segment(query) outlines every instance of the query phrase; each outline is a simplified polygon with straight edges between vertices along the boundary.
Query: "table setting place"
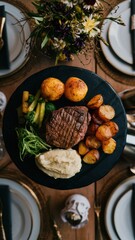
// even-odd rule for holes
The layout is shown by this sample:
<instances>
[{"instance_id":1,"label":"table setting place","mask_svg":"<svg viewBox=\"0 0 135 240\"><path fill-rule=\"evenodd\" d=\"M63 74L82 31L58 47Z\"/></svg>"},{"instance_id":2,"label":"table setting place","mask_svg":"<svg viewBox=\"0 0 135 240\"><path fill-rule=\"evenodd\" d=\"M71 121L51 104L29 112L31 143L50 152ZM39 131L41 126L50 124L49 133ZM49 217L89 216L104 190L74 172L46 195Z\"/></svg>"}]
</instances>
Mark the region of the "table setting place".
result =
<instances>
[{"instance_id":1,"label":"table setting place","mask_svg":"<svg viewBox=\"0 0 135 240\"><path fill-rule=\"evenodd\" d=\"M2 0L0 4L0 240L49 240L53 239L60 240L65 239L80 240L84 239L93 240L106 240L101 225L101 217L103 216L105 231L110 240L135 240L135 175L135 128L135 87L133 89L135 73L135 0L119 1L106 17L103 17L104 5L111 6L105 1L91 1L53 0L52 2L39 0L29 3L17 0ZM94 56L87 65L82 65L81 55L91 51L90 43L95 37L107 62L126 79L131 76L129 83L121 82L120 86L115 78L108 77ZM123 158L122 166L126 173L118 184L114 186L107 199L102 216L102 205L98 201L100 191L112 177L112 171L116 177L121 165L121 158ZM42 55L44 65L40 65L40 59L33 60L31 55L33 44ZM32 64L30 72L28 72L29 60ZM28 9L32 5L36 11ZM91 222L94 230L89 229ZM14 77L19 80L14 82ZM109 69L109 65L104 66Z\"/></svg>"},{"instance_id":2,"label":"table setting place","mask_svg":"<svg viewBox=\"0 0 135 240\"><path fill-rule=\"evenodd\" d=\"M29 23L24 20L25 18L25 9L22 3L19 6L17 2L15 3L11 1L0 1L0 55L0 74L1 84L3 78L7 78L7 82L8 81L8 77L16 73L24 67L28 61L30 56L30 48L29 44L30 42L29 37L31 32L31 28Z\"/></svg>"},{"instance_id":3,"label":"table setting place","mask_svg":"<svg viewBox=\"0 0 135 240\"><path fill-rule=\"evenodd\" d=\"M108 17L111 16L121 16L122 21L126 25L122 26L114 22L109 23L111 22L107 20L106 19L102 27L102 37L109 43L109 47L107 47L102 41L101 44L101 48L105 56L110 64L111 64L120 71L132 76L135 76L135 73L133 65L133 58L132 41L132 37L134 37L132 33L131 26L131 1L123 1L112 10Z\"/></svg>"},{"instance_id":4,"label":"table setting place","mask_svg":"<svg viewBox=\"0 0 135 240\"><path fill-rule=\"evenodd\" d=\"M31 181L24 176L18 173L16 170L4 170L0 172L0 239L5 240L32 239L30 240L37 239L48 239L48 234L50 230L53 233L52 236L57 239L61 239L61 236L59 232L58 227L54 220L50 214L49 210L50 206L50 199L42 194L41 188Z\"/></svg>"}]
</instances>

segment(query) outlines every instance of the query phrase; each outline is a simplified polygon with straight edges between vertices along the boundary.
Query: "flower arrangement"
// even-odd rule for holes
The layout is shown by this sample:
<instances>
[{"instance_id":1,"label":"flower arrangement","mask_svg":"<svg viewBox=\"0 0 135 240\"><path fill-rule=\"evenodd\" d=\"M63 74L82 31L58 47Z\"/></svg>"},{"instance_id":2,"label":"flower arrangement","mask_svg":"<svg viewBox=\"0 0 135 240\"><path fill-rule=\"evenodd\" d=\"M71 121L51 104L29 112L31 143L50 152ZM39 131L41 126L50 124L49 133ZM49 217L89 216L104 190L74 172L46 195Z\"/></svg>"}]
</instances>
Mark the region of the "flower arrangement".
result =
<instances>
[{"instance_id":1,"label":"flower arrangement","mask_svg":"<svg viewBox=\"0 0 135 240\"><path fill-rule=\"evenodd\" d=\"M35 27L30 36L31 40L31 44L36 45L40 43L41 48L46 54L55 59L55 65L60 61L66 60L68 61L72 59L73 54L77 54L84 50L93 39L100 39L100 24L103 19L103 7L102 3L98 0L38 0L34 0L33 4L36 8L36 12L29 12L28 16L33 19L35 23Z\"/></svg>"}]
</instances>

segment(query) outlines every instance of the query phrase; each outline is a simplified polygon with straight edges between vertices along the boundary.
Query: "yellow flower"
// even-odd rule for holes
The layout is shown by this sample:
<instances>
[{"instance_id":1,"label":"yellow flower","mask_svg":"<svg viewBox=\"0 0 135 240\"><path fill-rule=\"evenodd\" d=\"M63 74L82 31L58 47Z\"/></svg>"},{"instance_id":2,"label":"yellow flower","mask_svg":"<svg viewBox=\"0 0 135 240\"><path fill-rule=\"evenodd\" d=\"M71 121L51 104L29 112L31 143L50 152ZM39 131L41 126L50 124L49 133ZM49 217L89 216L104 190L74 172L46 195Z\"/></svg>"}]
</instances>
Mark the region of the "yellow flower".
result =
<instances>
[{"instance_id":1,"label":"yellow flower","mask_svg":"<svg viewBox=\"0 0 135 240\"><path fill-rule=\"evenodd\" d=\"M85 19L83 23L84 28L84 32L89 34L90 37L93 37L99 33L100 31L96 26L101 22L99 21L98 20L93 18L92 20L92 16L90 17L85 17Z\"/></svg>"}]
</instances>

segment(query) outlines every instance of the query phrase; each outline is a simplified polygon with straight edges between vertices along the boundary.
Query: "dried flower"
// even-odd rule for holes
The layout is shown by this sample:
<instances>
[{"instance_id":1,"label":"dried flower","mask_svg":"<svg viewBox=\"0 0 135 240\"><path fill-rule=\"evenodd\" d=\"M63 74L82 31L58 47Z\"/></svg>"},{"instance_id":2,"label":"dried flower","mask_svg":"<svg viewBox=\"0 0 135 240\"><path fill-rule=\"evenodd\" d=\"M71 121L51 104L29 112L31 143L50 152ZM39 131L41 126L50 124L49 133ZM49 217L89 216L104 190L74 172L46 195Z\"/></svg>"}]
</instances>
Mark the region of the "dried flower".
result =
<instances>
[{"instance_id":1,"label":"dried flower","mask_svg":"<svg viewBox=\"0 0 135 240\"><path fill-rule=\"evenodd\" d=\"M40 40L41 49L48 55L56 59L55 64L60 60L68 60L72 59L72 54L77 54L84 50L86 45L92 40L98 38L100 39L100 25L103 19L103 6L99 0L51 0L51 2L48 0L34 0L33 4L36 8L36 12L30 12L26 14L35 21L35 27L31 34L31 44L37 45Z\"/></svg>"}]
</instances>

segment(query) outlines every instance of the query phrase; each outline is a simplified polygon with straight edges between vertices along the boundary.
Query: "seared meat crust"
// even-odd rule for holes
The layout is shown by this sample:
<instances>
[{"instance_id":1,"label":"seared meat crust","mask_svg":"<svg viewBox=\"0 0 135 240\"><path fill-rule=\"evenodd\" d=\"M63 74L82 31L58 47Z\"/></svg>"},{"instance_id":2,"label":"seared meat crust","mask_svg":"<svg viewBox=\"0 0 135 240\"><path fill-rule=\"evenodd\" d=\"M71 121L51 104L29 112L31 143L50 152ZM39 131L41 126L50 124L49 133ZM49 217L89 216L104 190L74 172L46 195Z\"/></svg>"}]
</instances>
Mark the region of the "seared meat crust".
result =
<instances>
[{"instance_id":1,"label":"seared meat crust","mask_svg":"<svg viewBox=\"0 0 135 240\"><path fill-rule=\"evenodd\" d=\"M70 107L72 106L66 106L68 107L61 108L52 112L52 116L50 118L46 123L46 142L51 145L59 148L63 148L66 149L71 148L74 146L83 139L87 131L88 126L91 119L91 117L89 113L88 112L88 108L83 106L76 106Z\"/></svg>"}]
</instances>

